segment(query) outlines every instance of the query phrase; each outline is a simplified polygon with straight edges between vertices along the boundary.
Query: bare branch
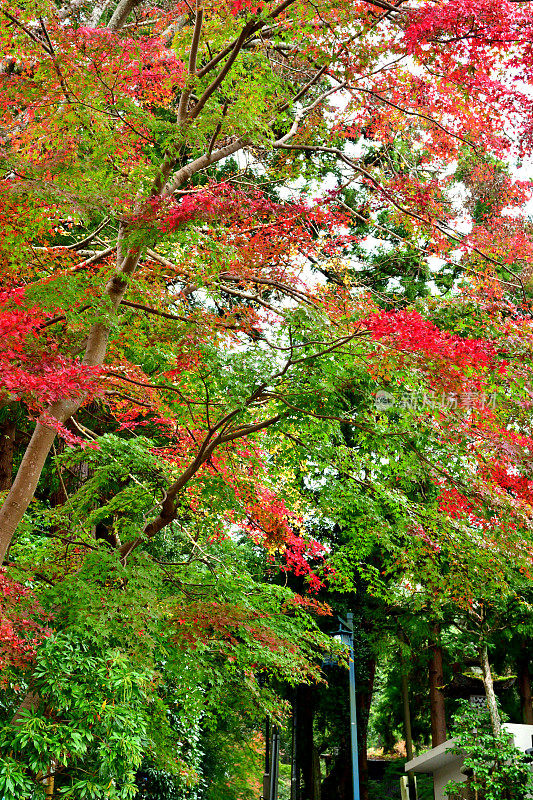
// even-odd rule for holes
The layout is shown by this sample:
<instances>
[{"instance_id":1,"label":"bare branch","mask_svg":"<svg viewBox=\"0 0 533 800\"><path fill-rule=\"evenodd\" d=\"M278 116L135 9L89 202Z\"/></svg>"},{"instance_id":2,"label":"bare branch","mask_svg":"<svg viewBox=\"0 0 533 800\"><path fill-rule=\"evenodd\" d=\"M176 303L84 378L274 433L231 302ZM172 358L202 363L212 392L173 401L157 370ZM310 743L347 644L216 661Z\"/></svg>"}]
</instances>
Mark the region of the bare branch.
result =
<instances>
[{"instance_id":1,"label":"bare branch","mask_svg":"<svg viewBox=\"0 0 533 800\"><path fill-rule=\"evenodd\" d=\"M207 101L221 84L226 76L229 72L238 55L241 50L244 43L256 25L254 21L248 21L244 26L231 51L227 61L217 76L206 89L190 113L189 118L192 119L196 118L205 105Z\"/></svg>"},{"instance_id":2,"label":"bare branch","mask_svg":"<svg viewBox=\"0 0 533 800\"><path fill-rule=\"evenodd\" d=\"M131 13L137 6L141 4L142 0L120 0L107 26L107 28L113 32L118 32L122 27Z\"/></svg>"},{"instance_id":3,"label":"bare branch","mask_svg":"<svg viewBox=\"0 0 533 800\"><path fill-rule=\"evenodd\" d=\"M204 10L202 5L197 2L196 7L196 17L189 57L188 71L190 76L194 77L196 74L196 67L198 50L201 34L203 19L203 14ZM190 96L190 84L183 89L178 107L177 118L178 125L182 124L185 120L187 116L188 101Z\"/></svg>"},{"instance_id":4,"label":"bare branch","mask_svg":"<svg viewBox=\"0 0 533 800\"><path fill-rule=\"evenodd\" d=\"M161 311L148 306L130 301L122 300L121 306L129 307L141 310L151 314L159 316L167 319L189 323L198 324L196 321L180 316Z\"/></svg>"},{"instance_id":5,"label":"bare branch","mask_svg":"<svg viewBox=\"0 0 533 800\"><path fill-rule=\"evenodd\" d=\"M207 153L203 155L181 168L167 184L161 192L161 197L168 197L195 174L200 171L242 149L246 146L247 140L241 136L232 143L211 153Z\"/></svg>"}]
</instances>

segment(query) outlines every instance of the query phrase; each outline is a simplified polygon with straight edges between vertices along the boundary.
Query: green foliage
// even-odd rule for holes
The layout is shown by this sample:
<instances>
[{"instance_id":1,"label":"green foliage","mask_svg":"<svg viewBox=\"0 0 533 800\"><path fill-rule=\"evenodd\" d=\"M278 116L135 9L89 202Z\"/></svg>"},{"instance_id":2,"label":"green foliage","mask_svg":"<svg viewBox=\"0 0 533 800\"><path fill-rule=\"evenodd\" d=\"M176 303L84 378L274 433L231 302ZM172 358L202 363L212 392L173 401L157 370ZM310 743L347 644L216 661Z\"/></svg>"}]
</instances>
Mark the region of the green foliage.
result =
<instances>
[{"instance_id":1,"label":"green foliage","mask_svg":"<svg viewBox=\"0 0 533 800\"><path fill-rule=\"evenodd\" d=\"M466 754L464 766L467 770L471 770L470 787L482 793L483 800L517 800L524 797L529 789L533 788L533 781L528 761L514 745L511 734L503 727L498 735L494 735L490 726L490 717L487 709L472 707L468 701L463 701L455 718L452 733L454 740L453 753ZM447 792L460 792L464 785L459 782L450 782L447 786Z\"/></svg>"},{"instance_id":2,"label":"green foliage","mask_svg":"<svg viewBox=\"0 0 533 800\"><path fill-rule=\"evenodd\" d=\"M401 672L409 665L408 685L413 739L418 746L427 747L430 727L427 680L428 658L424 640L417 637L416 644L403 660L399 658L401 645L391 637L387 640L381 629L380 643L381 649L379 663L377 668L372 705L369 722L369 745L376 748L383 748L385 753L392 753L396 743L405 738L401 686Z\"/></svg>"},{"instance_id":3,"label":"green foliage","mask_svg":"<svg viewBox=\"0 0 533 800\"><path fill-rule=\"evenodd\" d=\"M388 761L385 766L383 777L381 780L373 780L369 781L369 800L384 800L385 796L389 800L400 800L401 795L400 790L400 781L401 777L405 776L405 759L401 759L395 758ZM433 780L430 776L424 775L417 775L417 786L418 800L434 800L433 784Z\"/></svg>"},{"instance_id":4,"label":"green foliage","mask_svg":"<svg viewBox=\"0 0 533 800\"><path fill-rule=\"evenodd\" d=\"M305 608L294 602L292 590L255 579L262 563L252 545L226 540L210 546L209 558L219 566L216 577L203 561L187 560L184 542L172 535L168 543L181 566L171 578L158 561L168 557L163 538L154 549L159 559L139 550L124 564L106 544L90 549L77 568L52 585L44 583L40 588L40 599L52 612L55 631L40 647L32 674L18 674L18 691L11 689L0 741L6 800L29 797L40 790L37 776L54 767L56 789L60 797L125 799L139 797L196 800L207 786L214 799L227 797L227 774L242 787L243 797L253 796L249 776L256 773L260 743L253 746L253 730L266 712L280 719L286 710L277 693L258 679L261 674L294 684L318 676L317 663L330 640L318 630ZM15 725L10 721L30 682L36 705Z\"/></svg>"},{"instance_id":5,"label":"green foliage","mask_svg":"<svg viewBox=\"0 0 533 800\"><path fill-rule=\"evenodd\" d=\"M261 791L260 783L262 774L264 754L264 742L262 737L251 729L239 724L238 718L228 716L219 720L216 729L207 731L202 742L205 750L203 769L206 776L206 786L203 797L207 800L255 800Z\"/></svg>"},{"instance_id":6,"label":"green foliage","mask_svg":"<svg viewBox=\"0 0 533 800\"><path fill-rule=\"evenodd\" d=\"M68 782L59 781L60 796L67 798L110 798L114 800L127 800L135 795L135 769L140 765L148 740L148 704L153 691L153 676L147 669L134 669L126 654L116 649L99 649L70 632L51 635L40 649L32 678L32 689L37 699L31 709L21 711L19 724L3 726L0 744L3 753L10 753L19 765L19 777L13 777L11 758L3 765L4 800L13 800L34 797L27 775L46 775L52 763L54 770L62 766L69 766Z\"/></svg>"},{"instance_id":7,"label":"green foliage","mask_svg":"<svg viewBox=\"0 0 533 800\"><path fill-rule=\"evenodd\" d=\"M531 346L518 347L492 307L481 314L479 300L436 305L429 295L450 290L471 260L454 254L459 234L446 243L443 230L455 230L463 209L479 224L513 198L504 162L477 150L502 147L485 117L486 86L460 77L441 83L441 35L428 63L406 44L403 12L374 16L370 8L340 1L281 3L208 3L201 15L167 3L146 3L112 32L105 28L116 5L106 3L101 21L89 1L22 0L0 19L0 41L8 56L0 84L7 139L2 144L2 279L10 290L15 271L27 310L36 306L35 339L46 344L24 379L32 386L42 367L62 385L60 356L94 362L105 362L95 392L59 416L85 447L61 449L43 470L41 483L10 551L10 574L25 582L51 617L50 635L31 659L11 673L2 711L0 792L5 800L43 795L43 778L53 766L57 795L75 798L197 798L227 800L259 794L248 775L258 773L258 750L248 746L265 713L279 721L288 710L281 687L321 680L321 660L330 643L312 615L321 607L303 596L321 551L297 551L310 531L325 546L329 600L356 611L357 680L368 685L391 606L428 611L454 600L465 603L515 577L516 565L495 530L490 547L479 547L479 531L490 516L505 520L506 487L476 480L502 458L492 442L531 423L512 414L531 378L526 367L505 374L457 364L439 388L496 387L512 408L483 429L474 412L442 421L440 411L376 410L376 391L432 391L453 348L430 350L438 330L410 338L431 314L446 331L510 341L511 364L529 363ZM337 744L347 728L341 689L347 676L339 669L317 707L324 740ZM389 337L368 335L369 315L418 301L423 314ZM446 483L484 501L481 517L447 515L436 497ZM34 425L33 388L21 404L14 463L18 465ZM527 237L492 254L505 264L529 254ZM335 188L311 204L310 182L334 176ZM464 209L452 208L457 180L470 192ZM337 74L349 104L327 101ZM35 705L13 725L12 716L30 691ZM514 468L520 447L508 436L506 463ZM305 281L308 260L330 283ZM397 692L398 670L391 669L383 700ZM472 117L461 96L461 80L471 93ZM280 138L296 148L272 152L272 141ZM15 371L26 351L14 340ZM529 537L529 503L519 510ZM222 158L229 144L242 150L232 159ZM467 248L486 247L474 234ZM528 538L520 552L529 568Z\"/></svg>"}]
</instances>

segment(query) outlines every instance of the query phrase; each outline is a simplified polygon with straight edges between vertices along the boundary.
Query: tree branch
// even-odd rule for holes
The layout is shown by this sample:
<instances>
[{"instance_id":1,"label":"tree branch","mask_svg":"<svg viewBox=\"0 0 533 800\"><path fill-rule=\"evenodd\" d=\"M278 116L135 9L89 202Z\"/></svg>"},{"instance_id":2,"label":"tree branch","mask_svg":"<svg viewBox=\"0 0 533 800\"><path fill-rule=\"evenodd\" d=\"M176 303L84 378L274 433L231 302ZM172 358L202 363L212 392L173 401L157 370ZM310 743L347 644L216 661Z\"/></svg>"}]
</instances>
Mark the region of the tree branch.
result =
<instances>
[{"instance_id":1,"label":"tree branch","mask_svg":"<svg viewBox=\"0 0 533 800\"><path fill-rule=\"evenodd\" d=\"M195 119L203 108L208 100L221 84L226 76L229 72L241 49L245 41L257 23L250 21L244 25L244 26L231 51L228 59L218 75L206 89L193 108L189 116L190 119Z\"/></svg>"},{"instance_id":2,"label":"tree branch","mask_svg":"<svg viewBox=\"0 0 533 800\"><path fill-rule=\"evenodd\" d=\"M196 321L183 317L158 310L148 306L130 301L122 300L121 305L124 306L142 310L150 314L156 315L167 319L189 323L198 324Z\"/></svg>"},{"instance_id":3,"label":"tree branch","mask_svg":"<svg viewBox=\"0 0 533 800\"><path fill-rule=\"evenodd\" d=\"M240 136L232 143L212 153L207 153L201 156L180 169L166 185L160 194L162 198L168 197L194 175L201 170L244 148L249 141Z\"/></svg>"},{"instance_id":4,"label":"tree branch","mask_svg":"<svg viewBox=\"0 0 533 800\"><path fill-rule=\"evenodd\" d=\"M196 66L198 50L201 34L203 19L203 5L199 5L197 0L196 7L196 17L189 57L189 61L188 68L189 76L194 77L196 74ZM190 96L190 84L183 89L180 100L177 115L177 124L180 125L186 120L187 114L188 101Z\"/></svg>"},{"instance_id":5,"label":"tree branch","mask_svg":"<svg viewBox=\"0 0 533 800\"><path fill-rule=\"evenodd\" d=\"M131 13L137 6L141 4L142 0L120 0L107 26L107 28L113 32L118 32L122 27Z\"/></svg>"},{"instance_id":6,"label":"tree branch","mask_svg":"<svg viewBox=\"0 0 533 800\"><path fill-rule=\"evenodd\" d=\"M411 116L415 116L425 120L434 125L448 135L462 142L474 150L474 152L479 153L479 149L473 144L459 135L448 129L433 118L423 113L406 109L401 107L379 94L369 89L355 86L348 86L352 90L368 94L378 99L390 107L397 109L402 113Z\"/></svg>"}]
</instances>

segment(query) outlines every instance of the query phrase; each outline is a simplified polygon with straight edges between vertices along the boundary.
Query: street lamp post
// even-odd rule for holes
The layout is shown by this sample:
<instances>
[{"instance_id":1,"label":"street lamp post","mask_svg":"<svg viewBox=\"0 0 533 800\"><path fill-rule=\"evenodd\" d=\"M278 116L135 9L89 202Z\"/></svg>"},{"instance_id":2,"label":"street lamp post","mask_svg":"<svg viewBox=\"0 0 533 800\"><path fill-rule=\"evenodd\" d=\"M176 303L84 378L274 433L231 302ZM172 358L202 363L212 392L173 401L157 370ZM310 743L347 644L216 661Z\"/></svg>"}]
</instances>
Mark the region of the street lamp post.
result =
<instances>
[{"instance_id":1,"label":"street lamp post","mask_svg":"<svg viewBox=\"0 0 533 800\"><path fill-rule=\"evenodd\" d=\"M348 611L346 621L339 616L338 619L340 624L339 629L333 637L339 640L344 644L348 646L349 652L349 691L350 713L351 753L352 759L352 772L353 794L354 800L360 800L360 788L357 732L356 704L355 681L354 646L353 639L353 613Z\"/></svg>"}]
</instances>

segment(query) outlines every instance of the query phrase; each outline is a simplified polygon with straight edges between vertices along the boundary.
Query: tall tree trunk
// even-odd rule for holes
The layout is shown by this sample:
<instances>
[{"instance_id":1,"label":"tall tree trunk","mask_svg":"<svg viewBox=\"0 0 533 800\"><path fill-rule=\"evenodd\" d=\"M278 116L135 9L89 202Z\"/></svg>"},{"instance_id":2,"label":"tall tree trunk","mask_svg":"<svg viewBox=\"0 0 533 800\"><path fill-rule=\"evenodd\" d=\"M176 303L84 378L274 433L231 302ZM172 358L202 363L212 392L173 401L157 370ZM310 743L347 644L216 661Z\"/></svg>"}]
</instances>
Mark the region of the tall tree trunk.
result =
<instances>
[{"instance_id":1,"label":"tall tree trunk","mask_svg":"<svg viewBox=\"0 0 533 800\"><path fill-rule=\"evenodd\" d=\"M487 645L484 643L481 648L480 658L481 662L483 681L488 704L493 734L496 736L501 732L501 722L496 700L491 670L488 655Z\"/></svg>"},{"instance_id":2,"label":"tall tree trunk","mask_svg":"<svg viewBox=\"0 0 533 800\"><path fill-rule=\"evenodd\" d=\"M298 692L296 688L293 693L292 704L292 737L291 760L291 787L290 800L300 800L300 773L298 757L298 720L299 716L298 699Z\"/></svg>"},{"instance_id":3,"label":"tall tree trunk","mask_svg":"<svg viewBox=\"0 0 533 800\"><path fill-rule=\"evenodd\" d=\"M432 746L435 747L446 741L446 735L445 703L444 697L440 688L444 684L442 648L440 644L440 625L436 622L432 627L430 644L431 658L429 666L429 683L431 728Z\"/></svg>"},{"instance_id":4,"label":"tall tree trunk","mask_svg":"<svg viewBox=\"0 0 533 800\"><path fill-rule=\"evenodd\" d=\"M298 710L296 739L297 743L297 759L302 781L300 794L301 800L319 800L314 795L314 765L313 761L314 745L313 728L315 708L315 686L303 684L297 688L297 696Z\"/></svg>"},{"instance_id":5,"label":"tall tree trunk","mask_svg":"<svg viewBox=\"0 0 533 800\"><path fill-rule=\"evenodd\" d=\"M0 565L4 560L14 534L35 493L45 462L52 447L56 434L55 423L64 424L82 405L84 397L73 399L65 399L52 404L39 418L14 481L0 511ZM112 309L117 309L125 295L129 279L134 273L140 257L140 251L135 249L128 253L106 286L103 294ZM97 366L103 363L106 354L108 339L112 323L112 311L108 322L97 321L90 327L83 363L88 366Z\"/></svg>"},{"instance_id":6,"label":"tall tree trunk","mask_svg":"<svg viewBox=\"0 0 533 800\"><path fill-rule=\"evenodd\" d=\"M410 761L413 759L413 745L409 699L409 694L408 677L404 663L402 663L401 686L403 713L404 732L406 749L407 760ZM402 662L405 662L402 657Z\"/></svg>"},{"instance_id":7,"label":"tall tree trunk","mask_svg":"<svg viewBox=\"0 0 533 800\"><path fill-rule=\"evenodd\" d=\"M321 800L321 780L320 759L320 755L316 746L313 746L312 755L312 800Z\"/></svg>"},{"instance_id":8,"label":"tall tree trunk","mask_svg":"<svg viewBox=\"0 0 533 800\"><path fill-rule=\"evenodd\" d=\"M368 663L368 679L366 683L366 687L361 691L357 693L357 704L359 764L360 790L361 800L368 800L369 796L368 775L367 743L368 739L368 727L375 675L376 667L376 661L372 658Z\"/></svg>"},{"instance_id":9,"label":"tall tree trunk","mask_svg":"<svg viewBox=\"0 0 533 800\"><path fill-rule=\"evenodd\" d=\"M526 650L526 643L524 642L521 649L522 651L518 660L518 669L519 689L521 704L522 719L524 724L533 725L533 706L532 701L531 678L529 668L529 657Z\"/></svg>"},{"instance_id":10,"label":"tall tree trunk","mask_svg":"<svg viewBox=\"0 0 533 800\"><path fill-rule=\"evenodd\" d=\"M321 792L321 800L353 800L352 781L352 770L351 753L347 738L346 737L341 740L338 754L331 770L322 783Z\"/></svg>"},{"instance_id":11,"label":"tall tree trunk","mask_svg":"<svg viewBox=\"0 0 533 800\"><path fill-rule=\"evenodd\" d=\"M406 753L407 761L411 761L414 755L409 698L408 668L402 653L400 651L400 660L402 665L401 680L401 688L403 712L403 717ZM416 798L415 778L414 774L411 770L407 775L408 779L408 788L409 798Z\"/></svg>"},{"instance_id":12,"label":"tall tree trunk","mask_svg":"<svg viewBox=\"0 0 533 800\"><path fill-rule=\"evenodd\" d=\"M0 491L9 490L12 484L13 462L14 447L16 424L14 420L8 417L4 422L0 423Z\"/></svg>"}]
</instances>

